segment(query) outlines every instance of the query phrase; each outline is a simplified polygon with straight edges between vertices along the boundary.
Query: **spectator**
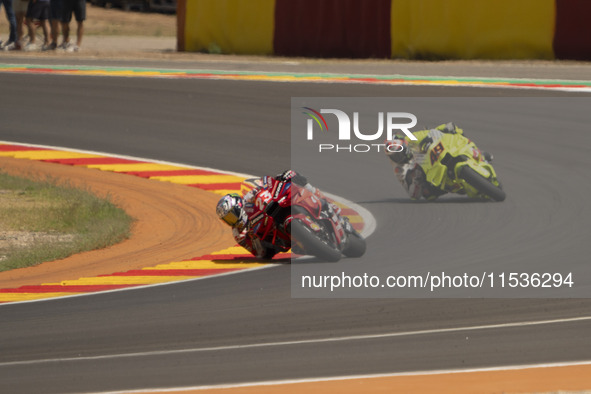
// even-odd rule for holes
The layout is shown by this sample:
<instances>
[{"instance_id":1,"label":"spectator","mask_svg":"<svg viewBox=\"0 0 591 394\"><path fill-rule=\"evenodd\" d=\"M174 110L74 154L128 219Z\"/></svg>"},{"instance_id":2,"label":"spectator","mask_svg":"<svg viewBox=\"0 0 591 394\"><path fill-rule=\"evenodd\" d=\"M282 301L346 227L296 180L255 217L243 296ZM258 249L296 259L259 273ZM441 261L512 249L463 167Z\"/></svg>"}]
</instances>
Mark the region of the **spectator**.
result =
<instances>
[{"instance_id":1,"label":"spectator","mask_svg":"<svg viewBox=\"0 0 591 394\"><path fill-rule=\"evenodd\" d=\"M75 52L79 51L81 46L84 28L83 23L86 18L86 0L63 0L62 5L62 25L63 43L59 46L69 52ZM69 25L72 18L73 13L77 22L77 41L75 45L71 44L69 35L70 29Z\"/></svg>"},{"instance_id":2,"label":"spectator","mask_svg":"<svg viewBox=\"0 0 591 394\"><path fill-rule=\"evenodd\" d=\"M49 0L30 0L27 10L26 19L29 37L29 43L27 43L24 49L27 51L39 50L39 47L36 41L36 35L35 30L36 28L35 21L39 21L40 25L43 28L44 42L41 48L44 50L48 48L49 42L49 31L48 22L50 11L50 7Z\"/></svg>"},{"instance_id":3,"label":"spectator","mask_svg":"<svg viewBox=\"0 0 591 394\"><path fill-rule=\"evenodd\" d=\"M4 48L7 50L21 50L23 45L24 31L25 19L26 13L28 6L28 0L13 0L13 7L15 12L16 22L17 38L15 42L9 46Z\"/></svg>"},{"instance_id":4,"label":"spectator","mask_svg":"<svg viewBox=\"0 0 591 394\"><path fill-rule=\"evenodd\" d=\"M48 49L55 50L57 47L57 43L59 35L60 29L60 24L62 17L63 10L62 9L62 0L50 0L50 20L51 42Z\"/></svg>"},{"instance_id":5,"label":"spectator","mask_svg":"<svg viewBox=\"0 0 591 394\"><path fill-rule=\"evenodd\" d=\"M4 5L6 16L9 23L9 40L5 43L0 42L0 47L7 47L13 44L16 40L16 20L12 2L12 0L0 0L0 6Z\"/></svg>"}]
</instances>

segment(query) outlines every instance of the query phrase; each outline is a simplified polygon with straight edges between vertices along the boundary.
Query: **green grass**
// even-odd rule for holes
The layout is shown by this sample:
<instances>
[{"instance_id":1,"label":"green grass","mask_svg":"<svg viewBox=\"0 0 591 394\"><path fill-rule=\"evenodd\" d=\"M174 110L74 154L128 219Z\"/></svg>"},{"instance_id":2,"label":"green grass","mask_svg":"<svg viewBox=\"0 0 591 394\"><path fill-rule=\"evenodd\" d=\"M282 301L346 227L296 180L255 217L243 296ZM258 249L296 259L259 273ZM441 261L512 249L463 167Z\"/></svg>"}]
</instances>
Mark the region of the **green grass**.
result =
<instances>
[{"instance_id":1,"label":"green grass","mask_svg":"<svg viewBox=\"0 0 591 394\"><path fill-rule=\"evenodd\" d=\"M110 197L103 199L96 196L86 189L79 189L50 178L33 180L0 173L0 271L30 266L63 258L79 252L103 248L120 242L129 237L133 219L111 201Z\"/></svg>"}]
</instances>

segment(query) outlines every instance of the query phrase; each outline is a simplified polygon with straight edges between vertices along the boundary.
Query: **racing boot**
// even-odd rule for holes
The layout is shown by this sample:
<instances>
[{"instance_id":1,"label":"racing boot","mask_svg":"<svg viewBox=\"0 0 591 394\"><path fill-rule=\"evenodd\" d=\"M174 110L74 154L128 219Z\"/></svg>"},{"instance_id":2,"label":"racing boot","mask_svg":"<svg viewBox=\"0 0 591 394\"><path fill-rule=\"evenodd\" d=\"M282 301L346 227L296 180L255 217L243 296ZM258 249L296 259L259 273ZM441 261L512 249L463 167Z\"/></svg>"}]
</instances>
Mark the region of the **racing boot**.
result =
<instances>
[{"instance_id":1,"label":"racing boot","mask_svg":"<svg viewBox=\"0 0 591 394\"><path fill-rule=\"evenodd\" d=\"M344 229L345 232L351 234L355 232L355 231L350 222L349 218L345 216L342 216L342 225Z\"/></svg>"},{"instance_id":2,"label":"racing boot","mask_svg":"<svg viewBox=\"0 0 591 394\"><path fill-rule=\"evenodd\" d=\"M416 163L408 163L401 166L397 166L395 169L395 174L400 182L403 186L409 195L411 199L415 200L420 198L422 194L423 185L425 182L425 177L424 172L420 166Z\"/></svg>"},{"instance_id":3,"label":"racing boot","mask_svg":"<svg viewBox=\"0 0 591 394\"><path fill-rule=\"evenodd\" d=\"M429 201L435 200L438 197L447 193L447 191L441 189L436 187L428 182L424 182L424 185L422 189L422 197Z\"/></svg>"}]
</instances>

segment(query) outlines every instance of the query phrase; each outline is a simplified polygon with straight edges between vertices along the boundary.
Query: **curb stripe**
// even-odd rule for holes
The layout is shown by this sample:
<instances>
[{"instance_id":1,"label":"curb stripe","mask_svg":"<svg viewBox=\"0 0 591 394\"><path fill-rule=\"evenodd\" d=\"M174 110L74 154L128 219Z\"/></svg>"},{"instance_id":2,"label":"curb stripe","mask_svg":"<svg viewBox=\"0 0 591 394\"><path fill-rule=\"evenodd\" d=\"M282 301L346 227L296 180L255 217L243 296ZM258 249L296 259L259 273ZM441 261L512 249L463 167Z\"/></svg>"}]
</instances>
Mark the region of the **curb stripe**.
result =
<instances>
[{"instance_id":1,"label":"curb stripe","mask_svg":"<svg viewBox=\"0 0 591 394\"><path fill-rule=\"evenodd\" d=\"M202 268L188 269L169 269L155 268L155 267L150 269L144 268L140 270L132 270L124 272L115 273L108 275L99 275L99 277L116 276L205 276L234 271L239 268L232 269L228 268L200 269Z\"/></svg>"},{"instance_id":2,"label":"curb stripe","mask_svg":"<svg viewBox=\"0 0 591 394\"><path fill-rule=\"evenodd\" d=\"M189 260L190 261L170 262L172 263L158 265L154 267L148 267L141 269L145 271L154 270L180 270L195 271L199 270L202 271L214 269L216 272L225 271L230 272L237 268L244 268L244 263L221 263L218 259L218 262L205 260L201 260L197 263L193 261ZM251 266L263 266L267 264L258 264L252 263Z\"/></svg>"},{"instance_id":3,"label":"curb stripe","mask_svg":"<svg viewBox=\"0 0 591 394\"><path fill-rule=\"evenodd\" d=\"M59 292L70 292L74 293L91 292L113 290L128 287L124 285L69 285L71 286L63 285L54 285L44 284L46 285L30 286L25 286L15 289L0 289L0 293L36 293Z\"/></svg>"},{"instance_id":4,"label":"curb stripe","mask_svg":"<svg viewBox=\"0 0 591 394\"><path fill-rule=\"evenodd\" d=\"M212 254L203 256L200 258L191 259L190 261L199 260L203 259L205 261L211 261L232 260L239 261L251 258L252 256L253 255L241 254L233 254L227 253L225 254Z\"/></svg>"},{"instance_id":5,"label":"curb stripe","mask_svg":"<svg viewBox=\"0 0 591 394\"><path fill-rule=\"evenodd\" d=\"M205 170L201 170L183 169L184 170L154 171L149 171L131 172L128 174L148 178L162 176L178 176L201 175L217 175L217 173L210 171Z\"/></svg>"},{"instance_id":6,"label":"curb stripe","mask_svg":"<svg viewBox=\"0 0 591 394\"><path fill-rule=\"evenodd\" d=\"M0 152L8 151L9 152L27 151L42 150L47 150L44 148L33 147L22 145L0 145Z\"/></svg>"},{"instance_id":7,"label":"curb stripe","mask_svg":"<svg viewBox=\"0 0 591 394\"><path fill-rule=\"evenodd\" d=\"M221 174L215 174L211 175L189 175L167 176L159 176L149 177L152 179L161 181L165 181L187 185L217 184L232 183L242 183L244 180L244 178L231 175Z\"/></svg>"},{"instance_id":8,"label":"curb stripe","mask_svg":"<svg viewBox=\"0 0 591 394\"><path fill-rule=\"evenodd\" d=\"M205 190L217 190L221 189L226 190L232 189L233 190L240 190L241 188L242 183L215 183L213 184L189 184L188 186L196 187Z\"/></svg>"},{"instance_id":9,"label":"curb stripe","mask_svg":"<svg viewBox=\"0 0 591 394\"><path fill-rule=\"evenodd\" d=\"M143 285L170 282L189 279L200 276L150 276L146 275L142 276L120 276L106 275L108 276L87 277L74 280L70 280L62 281L61 284L66 286L75 285L102 285L106 284L111 285Z\"/></svg>"},{"instance_id":10,"label":"curb stripe","mask_svg":"<svg viewBox=\"0 0 591 394\"><path fill-rule=\"evenodd\" d=\"M505 88L534 89L591 92L591 81L585 80L563 80L506 78L464 77L389 75L336 74L328 73L296 73L274 72L227 71L217 70L176 70L164 69L97 67L52 66L20 65L0 65L0 71L5 73L73 75L86 76L116 76L135 77L180 78L280 82L331 83L346 83L369 84L436 86L455 86Z\"/></svg>"},{"instance_id":11,"label":"curb stripe","mask_svg":"<svg viewBox=\"0 0 591 394\"><path fill-rule=\"evenodd\" d=\"M48 299L53 298L57 298L81 294L88 294L86 293L57 292L50 292L20 293L0 293L0 305L6 303L10 303L28 301L35 301Z\"/></svg>"},{"instance_id":12,"label":"curb stripe","mask_svg":"<svg viewBox=\"0 0 591 394\"><path fill-rule=\"evenodd\" d=\"M0 289L0 303L21 302L115 290L221 275L250 269L259 268L290 260L291 253L279 253L272 262L258 260L248 253L240 246L236 245L225 249L184 261L178 261L140 269L62 281L58 283L47 283L10 289ZM0 142L0 156L78 166L146 178L156 181L176 183L198 188L221 195L231 192L240 192L243 182L248 176L221 172L212 169L198 168L177 164L113 156L100 153L61 149L6 142ZM358 212L338 202L357 231L362 231L365 225L363 219Z\"/></svg>"},{"instance_id":13,"label":"curb stripe","mask_svg":"<svg viewBox=\"0 0 591 394\"><path fill-rule=\"evenodd\" d=\"M144 162L125 159L105 157L98 157L94 158L89 158L57 159L43 160L45 161L60 164L79 166L83 166L95 164L101 165L114 164L125 164L142 163Z\"/></svg>"},{"instance_id":14,"label":"curb stripe","mask_svg":"<svg viewBox=\"0 0 591 394\"><path fill-rule=\"evenodd\" d=\"M125 164L95 164L85 165L86 167L91 168L99 169L103 171L119 172L126 173L149 171L160 171L179 170L184 168L167 165L155 163L151 163L147 162L143 163L139 163Z\"/></svg>"},{"instance_id":15,"label":"curb stripe","mask_svg":"<svg viewBox=\"0 0 591 394\"><path fill-rule=\"evenodd\" d=\"M83 158L98 157L95 155L87 154L75 152L60 152L41 150L30 150L24 151L20 150L22 151L12 152L6 151L0 152L0 156L19 158L26 159L43 161L44 160L49 160L61 158L67 159L72 158Z\"/></svg>"}]
</instances>

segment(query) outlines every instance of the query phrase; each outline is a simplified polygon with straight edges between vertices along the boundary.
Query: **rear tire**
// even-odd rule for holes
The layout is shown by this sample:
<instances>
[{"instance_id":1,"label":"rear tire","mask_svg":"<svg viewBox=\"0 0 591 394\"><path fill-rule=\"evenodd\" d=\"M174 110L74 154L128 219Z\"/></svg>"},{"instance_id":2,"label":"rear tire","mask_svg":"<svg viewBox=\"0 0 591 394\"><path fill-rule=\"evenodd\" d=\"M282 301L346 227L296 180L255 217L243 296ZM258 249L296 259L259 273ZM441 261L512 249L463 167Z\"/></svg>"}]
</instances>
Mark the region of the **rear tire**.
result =
<instances>
[{"instance_id":1,"label":"rear tire","mask_svg":"<svg viewBox=\"0 0 591 394\"><path fill-rule=\"evenodd\" d=\"M293 239L297 240L298 243L302 244L306 253L313 255L323 260L330 262L338 262L341 258L341 252L316 236L316 234L308 226L298 219L294 219L291 223L291 235Z\"/></svg>"},{"instance_id":2,"label":"rear tire","mask_svg":"<svg viewBox=\"0 0 591 394\"><path fill-rule=\"evenodd\" d=\"M366 249L366 244L365 239L361 237L361 235L356 232L348 234L348 238L346 246L343 250L343 254L348 257L352 257L354 258L361 257L365 253Z\"/></svg>"},{"instance_id":3,"label":"rear tire","mask_svg":"<svg viewBox=\"0 0 591 394\"><path fill-rule=\"evenodd\" d=\"M504 201L506 197L505 192L501 188L494 185L490 181L479 174L474 170L467 165L464 165L459 171L458 176L463 179L471 186L475 188L478 192L487 196L496 201Z\"/></svg>"}]
</instances>

